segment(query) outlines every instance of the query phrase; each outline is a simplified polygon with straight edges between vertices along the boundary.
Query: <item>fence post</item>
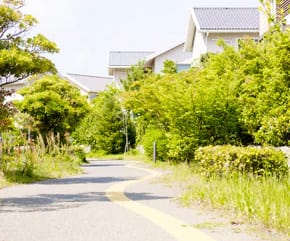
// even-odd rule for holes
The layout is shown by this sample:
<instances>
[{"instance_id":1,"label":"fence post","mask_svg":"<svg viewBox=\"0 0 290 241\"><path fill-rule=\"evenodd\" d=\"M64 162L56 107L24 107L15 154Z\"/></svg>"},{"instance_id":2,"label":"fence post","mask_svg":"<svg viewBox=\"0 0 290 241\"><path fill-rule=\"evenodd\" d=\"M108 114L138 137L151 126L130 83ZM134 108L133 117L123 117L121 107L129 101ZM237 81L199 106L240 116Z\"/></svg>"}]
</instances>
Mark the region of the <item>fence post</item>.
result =
<instances>
[{"instance_id":1,"label":"fence post","mask_svg":"<svg viewBox=\"0 0 290 241\"><path fill-rule=\"evenodd\" d=\"M2 135L0 132L0 168L1 170L2 162L2 154L3 150L2 141L3 143L2 139Z\"/></svg>"},{"instance_id":2,"label":"fence post","mask_svg":"<svg viewBox=\"0 0 290 241\"><path fill-rule=\"evenodd\" d=\"M157 152L157 148L156 141L154 141L153 146L153 162L156 163Z\"/></svg>"}]
</instances>

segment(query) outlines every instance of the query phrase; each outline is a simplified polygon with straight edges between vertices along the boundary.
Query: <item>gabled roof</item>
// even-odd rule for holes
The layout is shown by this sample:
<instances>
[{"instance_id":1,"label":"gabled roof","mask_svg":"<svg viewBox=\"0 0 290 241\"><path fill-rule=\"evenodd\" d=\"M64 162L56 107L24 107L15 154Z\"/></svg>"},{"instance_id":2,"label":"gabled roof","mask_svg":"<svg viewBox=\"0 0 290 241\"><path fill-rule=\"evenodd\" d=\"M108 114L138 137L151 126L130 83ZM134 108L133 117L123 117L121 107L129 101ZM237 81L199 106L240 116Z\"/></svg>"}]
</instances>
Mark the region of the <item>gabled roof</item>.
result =
<instances>
[{"instance_id":1,"label":"gabled roof","mask_svg":"<svg viewBox=\"0 0 290 241\"><path fill-rule=\"evenodd\" d=\"M192 14L194 19L196 20L196 25L199 30L204 31L216 31L214 30L221 31L259 31L259 13L258 8L228 8L222 7L224 8L193 8Z\"/></svg>"},{"instance_id":2,"label":"gabled roof","mask_svg":"<svg viewBox=\"0 0 290 241\"><path fill-rule=\"evenodd\" d=\"M183 41L181 42L174 44L176 45L171 45L171 46L158 51L154 52L150 55L146 57L145 62L145 64L150 66L154 60L154 59L176 49L177 48L181 47L185 48L184 47L185 42ZM179 61L178 64L187 64L191 63L191 54L188 52L183 52L185 60L182 62ZM186 55L189 58L187 59L186 60Z\"/></svg>"},{"instance_id":3,"label":"gabled roof","mask_svg":"<svg viewBox=\"0 0 290 241\"><path fill-rule=\"evenodd\" d=\"M92 92L97 93L101 91L104 91L107 87L107 85L109 85L113 83L113 78L111 77L96 76L88 75L78 74L66 73L68 74L63 74L63 76L76 85L87 92Z\"/></svg>"},{"instance_id":4,"label":"gabled roof","mask_svg":"<svg viewBox=\"0 0 290 241\"><path fill-rule=\"evenodd\" d=\"M147 56L146 57L146 62L149 61L150 61L161 55L166 53L182 45L184 45L184 41L182 42L178 42L180 43L171 46L167 48L154 52Z\"/></svg>"},{"instance_id":5,"label":"gabled roof","mask_svg":"<svg viewBox=\"0 0 290 241\"><path fill-rule=\"evenodd\" d=\"M110 51L109 54L109 66L131 66L136 64L140 61L145 60L145 58L149 55L153 53L152 51Z\"/></svg>"},{"instance_id":6,"label":"gabled roof","mask_svg":"<svg viewBox=\"0 0 290 241\"><path fill-rule=\"evenodd\" d=\"M208 33L259 33L260 21L259 15L260 15L258 8L248 7L195 7L191 9L189 21L187 34L185 44L185 50L191 52L194 41L196 31Z\"/></svg>"}]
</instances>

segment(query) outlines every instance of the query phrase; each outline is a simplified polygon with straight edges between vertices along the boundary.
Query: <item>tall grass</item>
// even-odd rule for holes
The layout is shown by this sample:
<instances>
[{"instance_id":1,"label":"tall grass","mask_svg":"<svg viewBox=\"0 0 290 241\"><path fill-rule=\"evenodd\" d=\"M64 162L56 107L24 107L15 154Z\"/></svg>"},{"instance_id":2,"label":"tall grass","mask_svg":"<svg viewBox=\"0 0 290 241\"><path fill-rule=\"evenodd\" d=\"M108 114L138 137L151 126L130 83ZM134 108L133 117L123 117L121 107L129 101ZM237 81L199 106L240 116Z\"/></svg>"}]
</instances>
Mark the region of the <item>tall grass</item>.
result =
<instances>
[{"instance_id":1,"label":"tall grass","mask_svg":"<svg viewBox=\"0 0 290 241\"><path fill-rule=\"evenodd\" d=\"M188 205L195 202L198 202L211 207L229 211L240 217L244 217L251 222L263 224L267 229L274 229L290 236L290 200L289 191L290 178L278 179L274 177L252 178L240 175L224 177L223 178L213 177L206 179L196 174L191 174L195 176L194 181L187 181L187 188L181 199L184 204Z\"/></svg>"},{"instance_id":2,"label":"tall grass","mask_svg":"<svg viewBox=\"0 0 290 241\"><path fill-rule=\"evenodd\" d=\"M81 161L79 157L79 151L75 150L71 145L61 143L59 136L50 135L45 140L40 136L36 139L34 143L26 141L22 139L20 141L16 138L4 138L2 145L2 153L0 163L0 185L3 186L8 184L6 183L26 183L49 178L56 178L80 172L80 167Z\"/></svg>"}]
</instances>

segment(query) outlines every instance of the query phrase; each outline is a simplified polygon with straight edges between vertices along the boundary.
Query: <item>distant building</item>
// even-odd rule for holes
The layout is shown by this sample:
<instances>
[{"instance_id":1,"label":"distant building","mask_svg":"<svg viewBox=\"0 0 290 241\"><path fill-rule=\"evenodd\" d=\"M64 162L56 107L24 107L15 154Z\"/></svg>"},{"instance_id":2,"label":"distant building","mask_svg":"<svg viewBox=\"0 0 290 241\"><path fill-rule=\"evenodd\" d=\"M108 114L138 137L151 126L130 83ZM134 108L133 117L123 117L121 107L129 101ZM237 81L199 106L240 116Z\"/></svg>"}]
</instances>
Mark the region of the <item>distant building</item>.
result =
<instances>
[{"instance_id":1,"label":"distant building","mask_svg":"<svg viewBox=\"0 0 290 241\"><path fill-rule=\"evenodd\" d=\"M187 52L184 51L184 42L182 42L175 45L156 52L146 57L145 61L145 65L151 67L153 72L156 73L160 73L162 70L164 66L164 62L167 60L171 60L172 61L176 64L178 72L189 69L191 65L191 53Z\"/></svg>"},{"instance_id":2,"label":"distant building","mask_svg":"<svg viewBox=\"0 0 290 241\"><path fill-rule=\"evenodd\" d=\"M222 51L222 48L217 45L218 39L223 39L226 44L238 47L239 43L239 40L246 38L259 39L259 13L258 8L239 7L241 8L233 7L217 7L213 8L209 7L205 7L197 8L195 7L191 9L191 13L189 19L187 34L185 44L185 51L188 51L192 53L192 63L198 62L203 54L210 52L215 53Z\"/></svg>"},{"instance_id":3,"label":"distant building","mask_svg":"<svg viewBox=\"0 0 290 241\"><path fill-rule=\"evenodd\" d=\"M76 74L68 73L66 74L62 74L62 76L66 79L70 81L70 83L77 87L81 92L81 94L86 95L88 96L88 100L90 101L96 97L99 93L107 89L108 86L113 84L113 78L111 77L97 76L90 75Z\"/></svg>"},{"instance_id":4,"label":"distant building","mask_svg":"<svg viewBox=\"0 0 290 241\"><path fill-rule=\"evenodd\" d=\"M99 92L106 90L107 86L113 84L113 77L96 76L80 74L74 74L70 73L66 74L58 73L59 77L65 79L71 83L71 84L79 89L82 95L86 95L88 97L88 101L90 101L97 96ZM32 78L28 78L3 86L4 89L9 90L13 90L17 91L20 89L30 85L36 80ZM9 97L9 101L15 99L21 99L20 95L16 94L14 94L11 99Z\"/></svg>"},{"instance_id":5,"label":"distant building","mask_svg":"<svg viewBox=\"0 0 290 241\"><path fill-rule=\"evenodd\" d=\"M138 64L138 62L143 61L146 67L150 68L154 73L160 73L162 70L164 61L170 60L176 63L178 71L189 69L191 64L190 60L191 54L184 52L184 42L182 42L159 51L154 52L150 51L110 51L108 58L108 74L113 76L114 82L117 86L121 86L121 81L127 77L127 72L130 67L134 65Z\"/></svg>"},{"instance_id":6,"label":"distant building","mask_svg":"<svg viewBox=\"0 0 290 241\"><path fill-rule=\"evenodd\" d=\"M132 65L136 65L137 63L141 61L145 61L146 57L152 54L154 52L146 51L110 51L108 55L108 75L113 76L113 80L116 85L116 86L120 87L121 85L121 80L126 79L128 70Z\"/></svg>"}]
</instances>

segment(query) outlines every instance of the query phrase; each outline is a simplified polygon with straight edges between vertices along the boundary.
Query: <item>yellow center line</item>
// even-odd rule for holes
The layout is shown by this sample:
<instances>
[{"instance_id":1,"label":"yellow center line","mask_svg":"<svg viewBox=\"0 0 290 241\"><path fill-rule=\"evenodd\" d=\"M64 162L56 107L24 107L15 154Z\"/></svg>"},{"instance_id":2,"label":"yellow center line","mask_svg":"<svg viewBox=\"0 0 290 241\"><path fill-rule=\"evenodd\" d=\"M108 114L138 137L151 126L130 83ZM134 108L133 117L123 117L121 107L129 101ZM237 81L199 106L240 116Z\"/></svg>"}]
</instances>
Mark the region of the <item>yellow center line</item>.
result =
<instances>
[{"instance_id":1,"label":"yellow center line","mask_svg":"<svg viewBox=\"0 0 290 241\"><path fill-rule=\"evenodd\" d=\"M106 192L106 195L109 200L116 203L122 207L134 212L146 218L167 232L178 241L215 241L215 240L199 230L190 226L181 220L167 214L158 210L144 205L140 203L130 199L124 194L124 190L130 185L135 184L142 181L156 177L160 175L160 173L156 171L138 167L130 166L128 167L143 170L150 173L150 175L134 180L119 182L109 187Z\"/></svg>"}]
</instances>

